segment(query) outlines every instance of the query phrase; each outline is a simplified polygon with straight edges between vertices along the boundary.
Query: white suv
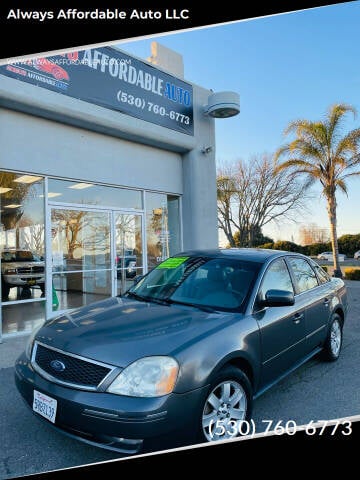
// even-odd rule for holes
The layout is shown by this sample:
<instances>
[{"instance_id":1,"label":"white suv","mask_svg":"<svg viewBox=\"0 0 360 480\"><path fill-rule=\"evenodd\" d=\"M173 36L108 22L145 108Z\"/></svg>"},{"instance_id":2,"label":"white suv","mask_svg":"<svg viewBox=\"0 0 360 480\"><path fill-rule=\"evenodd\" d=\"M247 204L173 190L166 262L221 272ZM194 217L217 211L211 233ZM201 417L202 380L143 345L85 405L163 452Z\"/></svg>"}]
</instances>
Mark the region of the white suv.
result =
<instances>
[{"instance_id":1,"label":"white suv","mask_svg":"<svg viewBox=\"0 0 360 480\"><path fill-rule=\"evenodd\" d=\"M360 250L359 250L355 252L354 255L354 259L360 260Z\"/></svg>"},{"instance_id":2,"label":"white suv","mask_svg":"<svg viewBox=\"0 0 360 480\"><path fill-rule=\"evenodd\" d=\"M7 299L11 288L16 287L22 287L25 291L36 284L40 287L43 297L45 293L45 263L41 258L29 250L17 249L7 249L2 251L1 258L1 277L2 297L3 301Z\"/></svg>"}]
</instances>

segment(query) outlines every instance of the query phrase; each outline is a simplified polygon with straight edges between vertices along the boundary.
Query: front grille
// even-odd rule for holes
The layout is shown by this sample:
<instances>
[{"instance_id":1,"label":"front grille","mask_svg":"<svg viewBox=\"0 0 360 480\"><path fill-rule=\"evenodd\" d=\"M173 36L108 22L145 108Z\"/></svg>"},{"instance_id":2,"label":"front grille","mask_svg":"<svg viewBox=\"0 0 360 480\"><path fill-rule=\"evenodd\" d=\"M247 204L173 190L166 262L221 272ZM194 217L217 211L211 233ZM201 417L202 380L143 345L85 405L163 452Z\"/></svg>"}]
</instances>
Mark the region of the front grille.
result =
<instances>
[{"instance_id":1,"label":"front grille","mask_svg":"<svg viewBox=\"0 0 360 480\"><path fill-rule=\"evenodd\" d=\"M32 271L31 267L19 267L21 268L17 268L17 273L21 274L25 274L32 273Z\"/></svg>"},{"instance_id":2,"label":"front grille","mask_svg":"<svg viewBox=\"0 0 360 480\"><path fill-rule=\"evenodd\" d=\"M42 266L33 266L32 268L32 272L35 273L43 273L44 271L44 267Z\"/></svg>"},{"instance_id":3,"label":"front grille","mask_svg":"<svg viewBox=\"0 0 360 480\"><path fill-rule=\"evenodd\" d=\"M34 266L32 267L18 267L17 269L17 273L20 274L24 274L39 273L43 273L44 271L44 267L42 266Z\"/></svg>"},{"instance_id":4,"label":"front grille","mask_svg":"<svg viewBox=\"0 0 360 480\"><path fill-rule=\"evenodd\" d=\"M37 343L36 345L35 364L42 370L55 379L59 380L63 383L87 387L96 388L112 370L112 368L108 368L101 365L65 354ZM57 371L51 366L51 362L55 360L61 362L66 368L62 371Z\"/></svg>"}]
</instances>

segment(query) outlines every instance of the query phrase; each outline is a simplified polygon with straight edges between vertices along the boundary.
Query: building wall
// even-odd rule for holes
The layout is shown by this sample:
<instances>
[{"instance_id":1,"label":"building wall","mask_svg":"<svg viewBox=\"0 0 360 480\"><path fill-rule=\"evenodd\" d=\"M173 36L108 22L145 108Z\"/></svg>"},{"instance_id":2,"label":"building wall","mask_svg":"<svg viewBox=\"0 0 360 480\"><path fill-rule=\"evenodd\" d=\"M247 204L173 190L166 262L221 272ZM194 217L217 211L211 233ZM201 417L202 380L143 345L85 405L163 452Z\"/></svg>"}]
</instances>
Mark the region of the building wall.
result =
<instances>
[{"instance_id":1,"label":"building wall","mask_svg":"<svg viewBox=\"0 0 360 480\"><path fill-rule=\"evenodd\" d=\"M179 194L183 194L182 175L182 162L181 155L168 151L83 129L52 121L7 109L0 109L0 143L7 146L0 154L0 162L1 168L12 169L33 173L106 183L117 185L163 191Z\"/></svg>"},{"instance_id":2,"label":"building wall","mask_svg":"<svg viewBox=\"0 0 360 480\"><path fill-rule=\"evenodd\" d=\"M212 248L218 246L216 196L215 137L215 119L203 116L203 110L211 91L193 84L194 100L194 136L174 131L136 118L0 75L0 143L7 146L0 151L0 168L58 176L67 178L149 189L182 195L183 243L185 249ZM212 147L208 154L202 153L203 148Z\"/></svg>"}]
</instances>

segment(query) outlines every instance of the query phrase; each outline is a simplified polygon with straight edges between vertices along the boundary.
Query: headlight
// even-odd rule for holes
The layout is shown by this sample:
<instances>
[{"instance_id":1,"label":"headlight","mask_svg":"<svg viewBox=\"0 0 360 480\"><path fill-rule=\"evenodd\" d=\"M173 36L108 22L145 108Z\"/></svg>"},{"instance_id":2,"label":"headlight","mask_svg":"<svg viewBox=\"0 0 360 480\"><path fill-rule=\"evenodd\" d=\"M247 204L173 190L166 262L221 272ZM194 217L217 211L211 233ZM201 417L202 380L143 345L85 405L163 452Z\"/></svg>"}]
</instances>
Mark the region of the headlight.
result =
<instances>
[{"instance_id":1,"label":"headlight","mask_svg":"<svg viewBox=\"0 0 360 480\"><path fill-rule=\"evenodd\" d=\"M119 374L108 388L106 392L122 395L136 397L159 397L171 393L175 385L179 368L177 361L171 357L163 356L154 356L150 357L145 357L136 361L127 367Z\"/></svg>"},{"instance_id":2,"label":"headlight","mask_svg":"<svg viewBox=\"0 0 360 480\"><path fill-rule=\"evenodd\" d=\"M34 328L31 333L27 343L26 346L25 351L26 355L30 360L31 358L32 350L35 339L35 337L38 332L43 325L43 323L42 322L39 326Z\"/></svg>"},{"instance_id":3,"label":"headlight","mask_svg":"<svg viewBox=\"0 0 360 480\"><path fill-rule=\"evenodd\" d=\"M17 270L15 269L6 269L4 273L7 274L17 274Z\"/></svg>"}]
</instances>

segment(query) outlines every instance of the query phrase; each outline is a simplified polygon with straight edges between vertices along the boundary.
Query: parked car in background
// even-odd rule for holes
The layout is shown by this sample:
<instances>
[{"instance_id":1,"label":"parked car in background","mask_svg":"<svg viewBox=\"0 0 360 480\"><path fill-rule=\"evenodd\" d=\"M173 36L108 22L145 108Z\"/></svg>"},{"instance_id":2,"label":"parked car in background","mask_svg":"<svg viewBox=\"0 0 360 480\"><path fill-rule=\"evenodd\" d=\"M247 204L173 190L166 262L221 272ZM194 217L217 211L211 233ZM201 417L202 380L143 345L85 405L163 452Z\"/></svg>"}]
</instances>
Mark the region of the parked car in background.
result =
<instances>
[{"instance_id":1,"label":"parked car in background","mask_svg":"<svg viewBox=\"0 0 360 480\"><path fill-rule=\"evenodd\" d=\"M332 261L333 261L333 256L332 252L325 252L318 254L317 258L321 260ZM345 261L347 255L339 253L338 255L339 259L340 263L341 262Z\"/></svg>"},{"instance_id":2,"label":"parked car in background","mask_svg":"<svg viewBox=\"0 0 360 480\"><path fill-rule=\"evenodd\" d=\"M253 400L288 374L319 352L326 361L337 361L342 347L342 333L347 311L347 294L343 279L330 277L316 262L301 254L266 249L226 249L218 250L187 251L165 260L134 284L124 295L85 306L49 320L32 333L25 351L16 362L15 377L18 390L36 417L50 423L61 432L93 445L130 454L182 444L228 439L242 434L241 425L251 419ZM334 375L334 369L328 369L328 375Z\"/></svg>"},{"instance_id":3,"label":"parked car in background","mask_svg":"<svg viewBox=\"0 0 360 480\"><path fill-rule=\"evenodd\" d=\"M355 252L354 255L354 259L360 260L360 250L359 250Z\"/></svg>"},{"instance_id":4,"label":"parked car in background","mask_svg":"<svg viewBox=\"0 0 360 480\"><path fill-rule=\"evenodd\" d=\"M26 290L35 285L39 285L43 297L45 292L45 265L43 260L37 255L29 250L21 249L4 249L1 254L1 279L2 299L7 300L11 288L16 287L22 287Z\"/></svg>"},{"instance_id":5,"label":"parked car in background","mask_svg":"<svg viewBox=\"0 0 360 480\"><path fill-rule=\"evenodd\" d=\"M122 272L125 271L125 278L135 278L136 274L137 274L136 267L137 260L134 254L132 249L126 249L124 252L124 256L122 256L119 253L116 258L117 272L117 278L120 279L122 278Z\"/></svg>"}]
</instances>

